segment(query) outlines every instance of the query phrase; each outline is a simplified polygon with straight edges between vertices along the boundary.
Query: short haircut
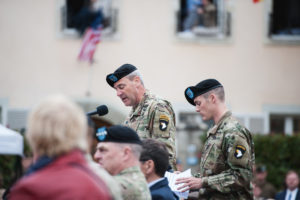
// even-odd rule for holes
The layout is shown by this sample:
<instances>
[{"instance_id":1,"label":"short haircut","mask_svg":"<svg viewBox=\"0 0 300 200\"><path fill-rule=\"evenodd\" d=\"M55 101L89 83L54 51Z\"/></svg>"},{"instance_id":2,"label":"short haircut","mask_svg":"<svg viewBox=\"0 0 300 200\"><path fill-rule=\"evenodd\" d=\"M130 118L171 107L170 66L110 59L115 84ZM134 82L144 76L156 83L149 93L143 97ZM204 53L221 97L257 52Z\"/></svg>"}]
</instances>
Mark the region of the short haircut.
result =
<instances>
[{"instance_id":1,"label":"short haircut","mask_svg":"<svg viewBox=\"0 0 300 200\"><path fill-rule=\"evenodd\" d=\"M286 174L286 178L291 174L296 174L299 179L299 176L297 172L293 170L289 170Z\"/></svg>"},{"instance_id":2,"label":"short haircut","mask_svg":"<svg viewBox=\"0 0 300 200\"><path fill-rule=\"evenodd\" d=\"M144 139L143 142L142 146L143 148L140 159L141 162L146 162L144 161L152 160L154 163L155 167L155 171L156 175L161 176L159 177L164 177L164 175L168 168L169 164L169 154L165 145L162 143L156 140L152 139Z\"/></svg>"},{"instance_id":3,"label":"short haircut","mask_svg":"<svg viewBox=\"0 0 300 200\"><path fill-rule=\"evenodd\" d=\"M142 146L138 144L126 143L113 143L116 144L118 146L122 147L129 146L131 149L133 156L135 156L137 159L138 161L140 158L142 150Z\"/></svg>"},{"instance_id":4,"label":"short haircut","mask_svg":"<svg viewBox=\"0 0 300 200\"><path fill-rule=\"evenodd\" d=\"M209 95L213 93L223 102L225 101L225 95L224 88L222 87L218 87L214 89L213 89L208 92L203 94L203 96L206 100L209 96Z\"/></svg>"},{"instance_id":5,"label":"short haircut","mask_svg":"<svg viewBox=\"0 0 300 200\"><path fill-rule=\"evenodd\" d=\"M70 151L73 149L78 148L84 151L88 150L87 149L87 121L86 117L81 109L74 103L70 100L64 96L59 95L48 98L39 104L30 114L27 126L28 130L26 136L34 152L38 154L38 156L45 156L54 157Z\"/></svg>"},{"instance_id":6,"label":"short haircut","mask_svg":"<svg viewBox=\"0 0 300 200\"><path fill-rule=\"evenodd\" d=\"M132 81L134 77L138 76L140 79L142 85L144 86L144 83L141 75L139 71L140 70L136 70L132 72L126 76L128 79Z\"/></svg>"}]
</instances>

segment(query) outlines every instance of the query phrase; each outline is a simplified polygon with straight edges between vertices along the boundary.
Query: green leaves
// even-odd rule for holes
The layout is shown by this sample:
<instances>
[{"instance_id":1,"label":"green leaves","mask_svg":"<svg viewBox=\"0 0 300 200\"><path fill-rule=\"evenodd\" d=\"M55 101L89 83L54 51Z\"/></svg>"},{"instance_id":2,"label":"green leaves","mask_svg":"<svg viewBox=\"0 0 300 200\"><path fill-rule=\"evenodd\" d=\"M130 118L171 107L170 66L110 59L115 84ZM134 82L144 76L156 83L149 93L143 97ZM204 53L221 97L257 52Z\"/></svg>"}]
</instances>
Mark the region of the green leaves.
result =
<instances>
[{"instance_id":1,"label":"green leaves","mask_svg":"<svg viewBox=\"0 0 300 200\"><path fill-rule=\"evenodd\" d=\"M284 184L285 176L286 172L292 169L298 172L299 175L300 169L300 161L299 157L300 149L300 136L295 136L273 135L256 135L252 138L254 139L255 148L256 164L263 164L267 166L268 175L267 180L273 184L278 189L282 189Z\"/></svg>"}]
</instances>

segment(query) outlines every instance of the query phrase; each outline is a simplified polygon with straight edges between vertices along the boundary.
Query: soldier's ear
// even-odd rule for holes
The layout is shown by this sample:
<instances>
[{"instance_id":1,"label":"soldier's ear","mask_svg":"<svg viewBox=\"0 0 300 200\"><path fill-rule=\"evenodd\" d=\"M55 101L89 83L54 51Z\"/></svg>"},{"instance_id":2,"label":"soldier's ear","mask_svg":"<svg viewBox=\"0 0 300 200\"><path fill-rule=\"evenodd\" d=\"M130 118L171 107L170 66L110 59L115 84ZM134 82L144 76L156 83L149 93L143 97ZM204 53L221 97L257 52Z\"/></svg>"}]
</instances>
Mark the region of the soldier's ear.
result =
<instances>
[{"instance_id":1,"label":"soldier's ear","mask_svg":"<svg viewBox=\"0 0 300 200\"><path fill-rule=\"evenodd\" d=\"M131 156L132 152L131 148L127 146L126 145L123 149L123 156L126 160Z\"/></svg>"},{"instance_id":2,"label":"soldier's ear","mask_svg":"<svg viewBox=\"0 0 300 200\"><path fill-rule=\"evenodd\" d=\"M139 76L135 76L133 79L133 81L135 85L139 85L141 82L141 81Z\"/></svg>"},{"instance_id":3,"label":"soldier's ear","mask_svg":"<svg viewBox=\"0 0 300 200\"><path fill-rule=\"evenodd\" d=\"M212 93L211 93L208 98L209 98L209 100L213 103L215 103L217 99L216 94Z\"/></svg>"}]
</instances>

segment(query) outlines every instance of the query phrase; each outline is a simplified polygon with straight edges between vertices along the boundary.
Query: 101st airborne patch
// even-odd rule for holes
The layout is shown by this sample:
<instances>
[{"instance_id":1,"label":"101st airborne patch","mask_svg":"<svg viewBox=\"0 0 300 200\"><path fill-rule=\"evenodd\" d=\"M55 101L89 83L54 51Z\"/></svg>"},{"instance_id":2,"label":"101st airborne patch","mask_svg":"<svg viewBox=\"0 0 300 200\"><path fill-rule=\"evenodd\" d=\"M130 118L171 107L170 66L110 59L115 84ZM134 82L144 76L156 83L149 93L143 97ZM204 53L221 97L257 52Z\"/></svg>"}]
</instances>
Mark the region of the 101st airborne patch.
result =
<instances>
[{"instance_id":1,"label":"101st airborne patch","mask_svg":"<svg viewBox=\"0 0 300 200\"><path fill-rule=\"evenodd\" d=\"M159 120L159 128L161 131L165 131L167 129L169 121L169 117L165 115L160 115Z\"/></svg>"},{"instance_id":2,"label":"101st airborne patch","mask_svg":"<svg viewBox=\"0 0 300 200\"><path fill-rule=\"evenodd\" d=\"M235 149L235 151L234 155L237 159L241 159L246 151L246 148L245 147L241 145L237 145Z\"/></svg>"}]
</instances>

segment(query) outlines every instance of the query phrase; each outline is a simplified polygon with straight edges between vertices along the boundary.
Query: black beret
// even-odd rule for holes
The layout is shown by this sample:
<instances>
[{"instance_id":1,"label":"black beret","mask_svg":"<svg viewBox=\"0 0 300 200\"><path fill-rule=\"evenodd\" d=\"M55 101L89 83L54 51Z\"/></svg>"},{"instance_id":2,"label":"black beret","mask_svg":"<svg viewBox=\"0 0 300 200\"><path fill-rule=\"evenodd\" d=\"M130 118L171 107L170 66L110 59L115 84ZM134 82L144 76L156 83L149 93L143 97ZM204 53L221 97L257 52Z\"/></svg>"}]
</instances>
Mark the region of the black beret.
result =
<instances>
[{"instance_id":1,"label":"black beret","mask_svg":"<svg viewBox=\"0 0 300 200\"><path fill-rule=\"evenodd\" d=\"M108 128L104 127L100 128L97 129L96 137L99 142L108 142L125 143L142 144L142 143L139 137L136 132L132 129L128 127L120 125L116 125Z\"/></svg>"},{"instance_id":2,"label":"black beret","mask_svg":"<svg viewBox=\"0 0 300 200\"><path fill-rule=\"evenodd\" d=\"M134 66L130 64L125 64L121 66L116 70L114 71L116 72L107 75L106 78L107 83L112 87L114 87L114 83L115 83L132 72L138 69Z\"/></svg>"},{"instance_id":3,"label":"black beret","mask_svg":"<svg viewBox=\"0 0 300 200\"><path fill-rule=\"evenodd\" d=\"M264 165L260 165L256 167L256 173L262 173L267 171L266 168L266 166Z\"/></svg>"},{"instance_id":4,"label":"black beret","mask_svg":"<svg viewBox=\"0 0 300 200\"><path fill-rule=\"evenodd\" d=\"M195 86L191 86L186 89L184 93L186 98L189 103L195 106L194 99L198 96L207 92L211 90L219 87L223 87L217 80L213 79L207 79L200 82Z\"/></svg>"}]
</instances>

